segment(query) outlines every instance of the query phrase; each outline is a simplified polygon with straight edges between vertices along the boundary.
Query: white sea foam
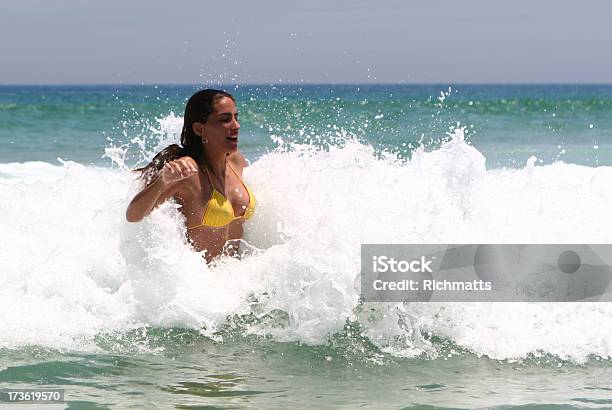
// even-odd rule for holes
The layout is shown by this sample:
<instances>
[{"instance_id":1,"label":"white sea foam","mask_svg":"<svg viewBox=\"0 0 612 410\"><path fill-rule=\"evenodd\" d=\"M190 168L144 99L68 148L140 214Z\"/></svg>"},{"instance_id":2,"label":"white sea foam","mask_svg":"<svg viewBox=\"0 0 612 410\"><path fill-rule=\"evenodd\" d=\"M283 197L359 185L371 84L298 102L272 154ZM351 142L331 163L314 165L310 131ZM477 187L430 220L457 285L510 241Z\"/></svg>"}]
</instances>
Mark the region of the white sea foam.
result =
<instances>
[{"instance_id":1,"label":"white sea foam","mask_svg":"<svg viewBox=\"0 0 612 410\"><path fill-rule=\"evenodd\" d=\"M451 141L432 153L418 150L407 164L390 155L378 156L371 147L350 140L338 147L320 150L308 145L292 145L264 155L245 170L245 178L257 196L257 213L247 222L244 248L250 250L242 260L227 258L208 268L185 241L183 219L173 203L166 203L139 224L127 224L124 214L127 203L138 188L133 175L124 170L87 167L69 161L57 166L44 163L1 164L0 171L2 229L0 295L0 348L35 344L64 349L94 349L94 337L100 333L122 332L140 325L195 328L211 336L233 315L253 314L263 319L247 331L270 334L278 340L321 344L350 320L362 323L366 335L384 350L397 355L414 355L433 349L421 335L427 331L448 338L471 351L499 359L524 357L531 352L544 352L583 361L588 355L609 356L612 308L605 304L372 304L358 309L360 250L361 243L609 243L612 239L610 212L612 167L591 168L562 163L535 167L532 161L525 169L485 171L485 158L456 133Z\"/></svg>"}]
</instances>

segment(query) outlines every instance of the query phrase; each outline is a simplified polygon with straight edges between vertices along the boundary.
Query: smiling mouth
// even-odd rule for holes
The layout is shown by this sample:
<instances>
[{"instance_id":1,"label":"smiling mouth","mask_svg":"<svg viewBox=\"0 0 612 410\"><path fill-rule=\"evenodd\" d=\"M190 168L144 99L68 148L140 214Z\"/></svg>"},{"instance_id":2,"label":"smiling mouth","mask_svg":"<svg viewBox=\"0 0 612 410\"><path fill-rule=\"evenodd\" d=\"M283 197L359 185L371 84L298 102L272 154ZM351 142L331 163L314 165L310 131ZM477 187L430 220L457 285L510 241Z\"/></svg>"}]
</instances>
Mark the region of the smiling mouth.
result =
<instances>
[{"instance_id":1,"label":"smiling mouth","mask_svg":"<svg viewBox=\"0 0 612 410\"><path fill-rule=\"evenodd\" d=\"M238 141L238 136L234 136L232 137L228 137L226 138L232 141Z\"/></svg>"}]
</instances>

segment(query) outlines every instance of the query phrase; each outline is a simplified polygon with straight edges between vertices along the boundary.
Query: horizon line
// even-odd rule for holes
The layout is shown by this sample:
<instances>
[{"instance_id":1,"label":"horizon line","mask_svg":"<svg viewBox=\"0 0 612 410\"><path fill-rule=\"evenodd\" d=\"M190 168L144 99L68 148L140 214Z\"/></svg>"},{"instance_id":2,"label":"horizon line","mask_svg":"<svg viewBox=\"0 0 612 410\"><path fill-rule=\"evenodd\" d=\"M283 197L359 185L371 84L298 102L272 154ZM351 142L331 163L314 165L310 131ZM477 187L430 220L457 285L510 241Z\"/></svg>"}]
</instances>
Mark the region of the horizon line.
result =
<instances>
[{"instance_id":1,"label":"horizon line","mask_svg":"<svg viewBox=\"0 0 612 410\"><path fill-rule=\"evenodd\" d=\"M296 83L268 83L264 82L258 83L223 83L212 85L197 83L144 83L139 83L6 83L0 83L0 87L48 87L85 86L132 87L164 86L183 87L245 87L268 86L387 86L391 85L396 86L484 86L526 86L530 85L567 86L587 85L592 86L611 86L612 82L413 82L415 83L405 82L353 83L346 82Z\"/></svg>"}]
</instances>

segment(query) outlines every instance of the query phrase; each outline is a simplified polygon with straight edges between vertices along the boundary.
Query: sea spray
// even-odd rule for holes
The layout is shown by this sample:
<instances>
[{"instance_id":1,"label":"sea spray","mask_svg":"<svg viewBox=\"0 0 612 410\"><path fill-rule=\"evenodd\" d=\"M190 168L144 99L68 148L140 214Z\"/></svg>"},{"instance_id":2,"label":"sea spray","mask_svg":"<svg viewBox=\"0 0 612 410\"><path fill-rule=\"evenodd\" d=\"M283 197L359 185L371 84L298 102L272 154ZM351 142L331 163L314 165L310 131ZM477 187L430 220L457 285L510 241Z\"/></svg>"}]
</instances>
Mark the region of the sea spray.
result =
<instances>
[{"instance_id":1,"label":"sea spray","mask_svg":"<svg viewBox=\"0 0 612 410\"><path fill-rule=\"evenodd\" d=\"M543 166L528 165L525 169L485 170L485 157L462 139L458 130L450 141L435 151L418 150L409 161L379 153L370 146L350 138L326 149L306 144L285 144L257 159L245 171L245 180L255 190L259 204L253 218L245 224L244 248L251 250L240 259L222 258L208 267L185 239L184 219L173 202L164 203L140 224L128 224L124 217L125 207L140 185L132 171L90 167L71 162L61 164L29 163L0 165L4 243L0 250L4 273L0 299L3 305L1 347L39 345L68 350L97 350L101 334L124 334L143 327L192 329L215 340L233 322L242 332L266 336L278 341L294 341L323 346L351 329L353 342L363 338L388 354L400 356L436 355L439 350L431 335L443 338L468 351L498 359L524 358L536 351L584 362L590 355L609 357L610 309L604 304L364 304L359 301L359 251L361 243L608 243L611 234L599 228L612 222L607 209L612 199L604 188L612 179L611 167L592 168L560 163Z\"/></svg>"}]
</instances>

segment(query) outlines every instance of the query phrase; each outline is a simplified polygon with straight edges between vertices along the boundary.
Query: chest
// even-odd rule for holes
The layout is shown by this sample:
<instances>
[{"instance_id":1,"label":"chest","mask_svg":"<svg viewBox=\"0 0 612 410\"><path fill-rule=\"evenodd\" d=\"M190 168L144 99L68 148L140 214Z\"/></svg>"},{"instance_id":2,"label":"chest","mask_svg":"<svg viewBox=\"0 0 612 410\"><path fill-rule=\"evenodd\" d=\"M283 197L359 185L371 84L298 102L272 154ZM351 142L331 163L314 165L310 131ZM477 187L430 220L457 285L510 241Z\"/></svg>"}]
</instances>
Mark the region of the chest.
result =
<instances>
[{"instance_id":1,"label":"chest","mask_svg":"<svg viewBox=\"0 0 612 410\"><path fill-rule=\"evenodd\" d=\"M249 204L249 193L241 182L225 187L225 192L218 191L216 188L208 195L204 195L205 206L211 206L211 201L215 201L215 205L216 205L232 212L232 216L237 217L243 216Z\"/></svg>"},{"instance_id":2,"label":"chest","mask_svg":"<svg viewBox=\"0 0 612 410\"><path fill-rule=\"evenodd\" d=\"M188 226L203 225L215 227L224 226L232 222L241 220L247 213L251 200L250 193L246 188L241 179L234 173L226 176L223 190L220 181L212 182L204 172L192 179L192 183L180 194L175 196L181 206L182 213L186 216Z\"/></svg>"},{"instance_id":3,"label":"chest","mask_svg":"<svg viewBox=\"0 0 612 410\"><path fill-rule=\"evenodd\" d=\"M211 185L210 181L205 181L209 183L200 184L199 192L195 199L199 203L197 207L210 214L222 214L227 218L231 217L236 218L244 215L249 203L250 199L248 191L242 182L236 175L226 177L224 189L218 184Z\"/></svg>"}]
</instances>

